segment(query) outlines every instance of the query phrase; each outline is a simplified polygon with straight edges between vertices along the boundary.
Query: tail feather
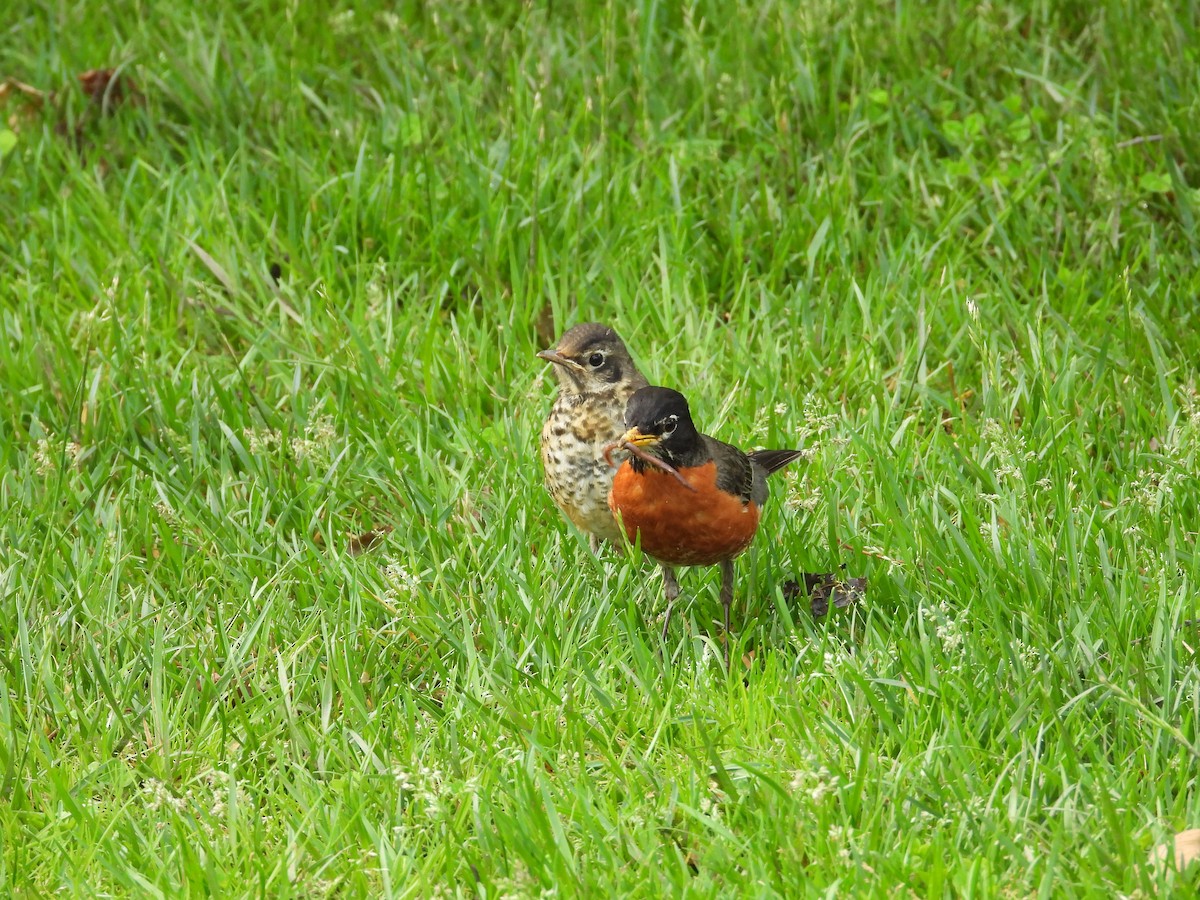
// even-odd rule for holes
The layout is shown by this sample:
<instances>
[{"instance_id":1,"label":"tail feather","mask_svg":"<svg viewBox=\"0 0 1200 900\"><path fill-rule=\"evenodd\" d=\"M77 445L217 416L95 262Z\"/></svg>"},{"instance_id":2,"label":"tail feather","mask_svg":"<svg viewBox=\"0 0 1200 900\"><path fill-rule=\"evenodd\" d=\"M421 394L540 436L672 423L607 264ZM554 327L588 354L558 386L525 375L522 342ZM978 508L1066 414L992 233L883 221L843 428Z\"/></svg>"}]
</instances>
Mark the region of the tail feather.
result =
<instances>
[{"instance_id":1,"label":"tail feather","mask_svg":"<svg viewBox=\"0 0 1200 900\"><path fill-rule=\"evenodd\" d=\"M764 470L767 476L776 472L803 455L803 451L797 450L760 450L747 454L753 463Z\"/></svg>"}]
</instances>

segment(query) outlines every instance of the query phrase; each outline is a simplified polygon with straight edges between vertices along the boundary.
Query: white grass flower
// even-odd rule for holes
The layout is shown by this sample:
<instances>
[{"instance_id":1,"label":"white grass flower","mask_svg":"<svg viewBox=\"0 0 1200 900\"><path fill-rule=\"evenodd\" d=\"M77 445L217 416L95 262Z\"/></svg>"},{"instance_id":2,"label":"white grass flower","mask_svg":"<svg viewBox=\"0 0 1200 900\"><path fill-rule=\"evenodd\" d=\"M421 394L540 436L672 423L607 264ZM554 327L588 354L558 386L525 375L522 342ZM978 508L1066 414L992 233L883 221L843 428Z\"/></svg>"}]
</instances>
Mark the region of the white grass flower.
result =
<instances>
[{"instance_id":1,"label":"white grass flower","mask_svg":"<svg viewBox=\"0 0 1200 900\"><path fill-rule=\"evenodd\" d=\"M1034 648L1030 646L1020 639L1014 639L1012 643L1013 648L1025 669L1032 670L1036 668L1040 661L1040 653Z\"/></svg>"},{"instance_id":2,"label":"white grass flower","mask_svg":"<svg viewBox=\"0 0 1200 900\"><path fill-rule=\"evenodd\" d=\"M841 421L841 414L825 412L822 399L810 393L804 399L802 406L802 416L805 424L810 432L825 432Z\"/></svg>"},{"instance_id":3,"label":"white grass flower","mask_svg":"<svg viewBox=\"0 0 1200 900\"><path fill-rule=\"evenodd\" d=\"M169 524L174 525L178 523L178 517L173 507L164 500L160 499L154 503L155 510L163 520Z\"/></svg>"},{"instance_id":4,"label":"white grass flower","mask_svg":"<svg viewBox=\"0 0 1200 900\"><path fill-rule=\"evenodd\" d=\"M181 812L188 806L188 795L177 796L171 792L167 785L157 779L148 778L141 787L142 792L147 798L147 808L155 812L166 809Z\"/></svg>"},{"instance_id":5,"label":"white grass flower","mask_svg":"<svg viewBox=\"0 0 1200 900\"><path fill-rule=\"evenodd\" d=\"M935 633L946 655L955 655L962 651L964 644L964 637L962 629L962 620L965 616L961 611L955 614L946 602L940 602L933 612L938 619L935 629Z\"/></svg>"},{"instance_id":6,"label":"white grass flower","mask_svg":"<svg viewBox=\"0 0 1200 900\"><path fill-rule=\"evenodd\" d=\"M34 457L37 473L43 476L51 474L56 470L56 461L52 452L50 441L46 439L38 439Z\"/></svg>"},{"instance_id":7,"label":"white grass flower","mask_svg":"<svg viewBox=\"0 0 1200 900\"><path fill-rule=\"evenodd\" d=\"M279 447L282 441L281 433L275 429L256 429L248 433L247 438L248 448L251 454L257 455L269 452L275 448Z\"/></svg>"},{"instance_id":8,"label":"white grass flower","mask_svg":"<svg viewBox=\"0 0 1200 900\"><path fill-rule=\"evenodd\" d=\"M417 577L401 564L393 561L388 563L384 570L384 578L387 586L385 596L390 601L394 601L403 595L411 595L417 588L420 583Z\"/></svg>"},{"instance_id":9,"label":"white grass flower","mask_svg":"<svg viewBox=\"0 0 1200 900\"><path fill-rule=\"evenodd\" d=\"M305 427L303 436L298 436L291 439L290 446L292 453L298 460L327 455L337 436L333 419L329 416L323 416L309 423Z\"/></svg>"},{"instance_id":10,"label":"white grass flower","mask_svg":"<svg viewBox=\"0 0 1200 900\"><path fill-rule=\"evenodd\" d=\"M824 765L816 768L795 770L789 783L789 789L795 794L806 794L816 804L821 804L825 798L837 791L841 784L841 777L833 773Z\"/></svg>"},{"instance_id":11,"label":"white grass flower","mask_svg":"<svg viewBox=\"0 0 1200 900\"><path fill-rule=\"evenodd\" d=\"M34 458L37 474L44 476L52 474L58 470L59 460L62 459L69 468L76 465L82 452L81 445L73 441L69 441L59 449L49 438L42 438L37 441L34 453Z\"/></svg>"},{"instance_id":12,"label":"white grass flower","mask_svg":"<svg viewBox=\"0 0 1200 900\"><path fill-rule=\"evenodd\" d=\"M821 500L819 495L814 493L804 497L790 497L785 500L785 507L794 512L799 511L811 512L815 510L819 507Z\"/></svg>"},{"instance_id":13,"label":"white grass flower","mask_svg":"<svg viewBox=\"0 0 1200 900\"><path fill-rule=\"evenodd\" d=\"M834 791L836 787L836 778L833 782L821 781L811 788L809 792L814 803L820 804L826 796Z\"/></svg>"},{"instance_id":14,"label":"white grass flower","mask_svg":"<svg viewBox=\"0 0 1200 900\"><path fill-rule=\"evenodd\" d=\"M378 319L384 315L390 298L386 289L389 271L387 261L381 260L376 264L374 272L365 285L365 293L367 305L365 315L368 320Z\"/></svg>"},{"instance_id":15,"label":"white grass flower","mask_svg":"<svg viewBox=\"0 0 1200 900\"><path fill-rule=\"evenodd\" d=\"M937 626L936 633L942 645L944 651L948 653L956 653L960 651L964 642L963 636L960 631L957 622L949 622Z\"/></svg>"},{"instance_id":16,"label":"white grass flower","mask_svg":"<svg viewBox=\"0 0 1200 900\"><path fill-rule=\"evenodd\" d=\"M81 312L74 318L74 330L73 343L78 347L88 342L106 325L112 320L111 303L100 302L92 309Z\"/></svg>"},{"instance_id":17,"label":"white grass flower","mask_svg":"<svg viewBox=\"0 0 1200 900\"><path fill-rule=\"evenodd\" d=\"M329 17L328 23L331 30L334 34L340 35L348 32L354 27L355 9L351 8L339 12Z\"/></svg>"}]
</instances>

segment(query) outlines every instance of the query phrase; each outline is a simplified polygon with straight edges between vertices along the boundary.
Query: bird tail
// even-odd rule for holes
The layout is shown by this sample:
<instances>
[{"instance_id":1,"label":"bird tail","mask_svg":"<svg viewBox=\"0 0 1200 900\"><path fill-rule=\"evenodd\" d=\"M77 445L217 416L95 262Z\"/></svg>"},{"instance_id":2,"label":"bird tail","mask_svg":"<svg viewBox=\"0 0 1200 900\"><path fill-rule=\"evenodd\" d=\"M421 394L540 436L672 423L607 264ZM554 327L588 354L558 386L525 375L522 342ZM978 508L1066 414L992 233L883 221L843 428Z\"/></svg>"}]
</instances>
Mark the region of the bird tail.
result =
<instances>
[{"instance_id":1,"label":"bird tail","mask_svg":"<svg viewBox=\"0 0 1200 900\"><path fill-rule=\"evenodd\" d=\"M748 454L752 462L763 469L768 476L776 472L803 455L801 450L759 450Z\"/></svg>"}]
</instances>

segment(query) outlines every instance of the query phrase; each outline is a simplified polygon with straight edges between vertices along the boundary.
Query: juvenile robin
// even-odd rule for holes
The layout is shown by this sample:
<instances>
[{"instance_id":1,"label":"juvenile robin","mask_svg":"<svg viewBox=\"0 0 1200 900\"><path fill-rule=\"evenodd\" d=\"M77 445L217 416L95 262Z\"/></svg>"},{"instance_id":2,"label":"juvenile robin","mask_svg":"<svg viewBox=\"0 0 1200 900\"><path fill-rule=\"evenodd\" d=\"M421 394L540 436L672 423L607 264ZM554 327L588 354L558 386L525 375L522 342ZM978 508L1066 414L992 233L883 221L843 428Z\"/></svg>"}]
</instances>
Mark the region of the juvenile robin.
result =
<instances>
[{"instance_id":1,"label":"juvenile robin","mask_svg":"<svg viewBox=\"0 0 1200 900\"><path fill-rule=\"evenodd\" d=\"M618 467L607 502L631 543L639 542L643 551L662 565L668 606L662 634L665 640L672 606L680 591L672 567L720 565L722 574L721 598L725 632L729 633L734 573L733 560L748 548L758 528L762 506L768 496L767 477L801 456L799 450L762 450L747 454L735 447L698 432L692 420L688 403L680 393L663 387L647 386L632 394L624 416L626 431L614 446L623 446L633 454Z\"/></svg>"},{"instance_id":2,"label":"juvenile robin","mask_svg":"<svg viewBox=\"0 0 1200 900\"><path fill-rule=\"evenodd\" d=\"M649 384L633 361L622 339L612 328L596 323L583 323L565 331L554 348L536 354L554 364L559 390L541 435L541 454L547 487L554 502L571 522L588 534L594 551L603 539L620 545L621 533L608 506L608 497L614 470L605 457L604 446L618 439L624 431L624 412L631 394Z\"/></svg>"}]
</instances>

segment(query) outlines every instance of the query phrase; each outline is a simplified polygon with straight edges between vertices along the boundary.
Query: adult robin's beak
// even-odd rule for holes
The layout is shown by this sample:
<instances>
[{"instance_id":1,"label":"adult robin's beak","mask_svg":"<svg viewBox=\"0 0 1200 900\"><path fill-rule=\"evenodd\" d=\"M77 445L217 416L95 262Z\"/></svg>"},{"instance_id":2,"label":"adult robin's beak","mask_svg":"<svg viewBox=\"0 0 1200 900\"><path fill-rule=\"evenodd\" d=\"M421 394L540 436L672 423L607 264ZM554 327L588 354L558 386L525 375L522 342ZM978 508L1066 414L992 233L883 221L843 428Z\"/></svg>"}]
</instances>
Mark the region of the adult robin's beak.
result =
<instances>
[{"instance_id":1,"label":"adult robin's beak","mask_svg":"<svg viewBox=\"0 0 1200 900\"><path fill-rule=\"evenodd\" d=\"M536 356L552 363L576 370L582 371L584 367L578 363L562 355L554 350L544 350L537 353Z\"/></svg>"},{"instance_id":2,"label":"adult robin's beak","mask_svg":"<svg viewBox=\"0 0 1200 900\"><path fill-rule=\"evenodd\" d=\"M621 439L622 442L627 442L639 448L646 447L651 447L660 443L660 439L657 435L643 433L636 427L628 430Z\"/></svg>"}]
</instances>

